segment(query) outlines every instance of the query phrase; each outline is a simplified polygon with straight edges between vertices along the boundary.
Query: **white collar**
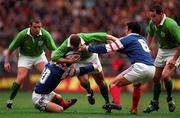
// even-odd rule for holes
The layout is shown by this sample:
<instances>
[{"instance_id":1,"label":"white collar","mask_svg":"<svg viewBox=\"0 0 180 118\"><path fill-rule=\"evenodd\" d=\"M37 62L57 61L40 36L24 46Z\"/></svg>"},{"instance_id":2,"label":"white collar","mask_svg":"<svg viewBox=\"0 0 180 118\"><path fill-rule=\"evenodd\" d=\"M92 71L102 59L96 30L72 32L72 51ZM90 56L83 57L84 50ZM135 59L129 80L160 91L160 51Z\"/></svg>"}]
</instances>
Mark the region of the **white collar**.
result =
<instances>
[{"instance_id":1,"label":"white collar","mask_svg":"<svg viewBox=\"0 0 180 118\"><path fill-rule=\"evenodd\" d=\"M161 24L158 24L162 26L166 18L166 15L164 13L163 18L160 23Z\"/></svg>"},{"instance_id":2,"label":"white collar","mask_svg":"<svg viewBox=\"0 0 180 118\"><path fill-rule=\"evenodd\" d=\"M27 33L28 35L32 36L30 33L30 28L28 28ZM41 35L42 35L41 29L38 35L38 36Z\"/></svg>"},{"instance_id":3,"label":"white collar","mask_svg":"<svg viewBox=\"0 0 180 118\"><path fill-rule=\"evenodd\" d=\"M67 40L67 47L71 47L70 42L70 36ZM85 44L85 42L80 36L81 42L81 44Z\"/></svg>"},{"instance_id":4,"label":"white collar","mask_svg":"<svg viewBox=\"0 0 180 118\"><path fill-rule=\"evenodd\" d=\"M136 33L130 33L125 36L136 35L140 35Z\"/></svg>"}]
</instances>

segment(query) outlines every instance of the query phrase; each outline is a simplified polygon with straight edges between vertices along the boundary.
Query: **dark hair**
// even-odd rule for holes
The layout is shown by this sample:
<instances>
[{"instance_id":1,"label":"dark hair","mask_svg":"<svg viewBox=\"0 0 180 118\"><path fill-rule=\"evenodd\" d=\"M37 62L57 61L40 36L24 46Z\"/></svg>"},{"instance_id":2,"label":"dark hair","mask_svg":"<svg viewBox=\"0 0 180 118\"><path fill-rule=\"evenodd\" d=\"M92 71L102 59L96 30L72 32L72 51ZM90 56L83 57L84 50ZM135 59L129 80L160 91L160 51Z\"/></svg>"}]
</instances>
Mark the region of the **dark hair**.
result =
<instances>
[{"instance_id":1,"label":"dark hair","mask_svg":"<svg viewBox=\"0 0 180 118\"><path fill-rule=\"evenodd\" d=\"M81 41L80 37L76 34L72 34L70 37L70 44L75 47L79 47L79 45L81 42Z\"/></svg>"},{"instance_id":2,"label":"dark hair","mask_svg":"<svg viewBox=\"0 0 180 118\"><path fill-rule=\"evenodd\" d=\"M41 20L36 18L34 18L30 20L30 25L32 25L32 23L41 23Z\"/></svg>"},{"instance_id":3,"label":"dark hair","mask_svg":"<svg viewBox=\"0 0 180 118\"><path fill-rule=\"evenodd\" d=\"M158 4L154 5L153 4L150 8L151 13L152 12L156 12L156 14L159 14L164 13L164 10L162 6Z\"/></svg>"},{"instance_id":4,"label":"dark hair","mask_svg":"<svg viewBox=\"0 0 180 118\"><path fill-rule=\"evenodd\" d=\"M136 33L140 34L141 30L141 27L138 22L129 22L127 23L128 29L129 31L130 29L132 33Z\"/></svg>"}]
</instances>

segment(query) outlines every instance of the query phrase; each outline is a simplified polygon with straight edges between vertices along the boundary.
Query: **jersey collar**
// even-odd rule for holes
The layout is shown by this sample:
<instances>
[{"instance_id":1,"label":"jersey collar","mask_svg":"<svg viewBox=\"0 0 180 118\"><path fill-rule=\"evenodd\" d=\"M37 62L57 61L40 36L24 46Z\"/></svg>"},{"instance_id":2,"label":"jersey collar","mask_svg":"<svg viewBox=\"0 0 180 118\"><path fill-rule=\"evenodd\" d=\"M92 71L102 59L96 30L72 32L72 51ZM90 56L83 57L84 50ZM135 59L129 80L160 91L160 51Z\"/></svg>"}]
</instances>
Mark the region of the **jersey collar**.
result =
<instances>
[{"instance_id":1,"label":"jersey collar","mask_svg":"<svg viewBox=\"0 0 180 118\"><path fill-rule=\"evenodd\" d=\"M166 18L166 15L164 14L163 18L160 23L159 25L163 26L161 25L163 25Z\"/></svg>"},{"instance_id":2,"label":"jersey collar","mask_svg":"<svg viewBox=\"0 0 180 118\"><path fill-rule=\"evenodd\" d=\"M71 47L70 42L70 36L67 40L67 47ZM81 44L85 44L85 42L80 36L81 42Z\"/></svg>"},{"instance_id":3,"label":"jersey collar","mask_svg":"<svg viewBox=\"0 0 180 118\"><path fill-rule=\"evenodd\" d=\"M127 36L134 35L138 35L136 36L140 35L136 33L131 33L127 34Z\"/></svg>"},{"instance_id":4,"label":"jersey collar","mask_svg":"<svg viewBox=\"0 0 180 118\"><path fill-rule=\"evenodd\" d=\"M30 33L30 28L28 28L27 33L28 35L32 36ZM41 35L42 35L41 29L38 35L38 36Z\"/></svg>"}]
</instances>

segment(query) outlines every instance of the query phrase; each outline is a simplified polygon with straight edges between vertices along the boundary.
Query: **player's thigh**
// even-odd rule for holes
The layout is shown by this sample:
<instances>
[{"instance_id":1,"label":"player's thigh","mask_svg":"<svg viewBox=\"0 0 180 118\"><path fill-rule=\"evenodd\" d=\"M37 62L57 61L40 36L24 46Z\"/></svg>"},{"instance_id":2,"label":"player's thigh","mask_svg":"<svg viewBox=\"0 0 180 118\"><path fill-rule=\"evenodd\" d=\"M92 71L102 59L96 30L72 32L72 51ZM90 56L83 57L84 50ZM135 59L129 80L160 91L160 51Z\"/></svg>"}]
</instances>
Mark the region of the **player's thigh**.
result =
<instances>
[{"instance_id":1,"label":"player's thigh","mask_svg":"<svg viewBox=\"0 0 180 118\"><path fill-rule=\"evenodd\" d=\"M45 66L48 62L46 57L44 53L43 54L39 56L34 59L34 67L40 72L42 72Z\"/></svg>"},{"instance_id":2,"label":"player's thigh","mask_svg":"<svg viewBox=\"0 0 180 118\"><path fill-rule=\"evenodd\" d=\"M82 83L87 83L89 79L89 75L87 74L83 74L85 75L78 76L78 79L82 85Z\"/></svg>"},{"instance_id":3,"label":"player's thigh","mask_svg":"<svg viewBox=\"0 0 180 118\"><path fill-rule=\"evenodd\" d=\"M16 82L19 84L22 84L24 80L27 76L29 71L29 69L24 67L18 67L18 70Z\"/></svg>"},{"instance_id":4,"label":"player's thigh","mask_svg":"<svg viewBox=\"0 0 180 118\"><path fill-rule=\"evenodd\" d=\"M92 76L98 85L104 85L105 84L104 75L103 71L96 73L92 73Z\"/></svg>"},{"instance_id":5,"label":"player's thigh","mask_svg":"<svg viewBox=\"0 0 180 118\"><path fill-rule=\"evenodd\" d=\"M118 77L116 77L115 80L114 80L110 83L110 87L115 86L121 87L124 86L131 84L132 83L125 78L126 77L120 76Z\"/></svg>"}]
</instances>

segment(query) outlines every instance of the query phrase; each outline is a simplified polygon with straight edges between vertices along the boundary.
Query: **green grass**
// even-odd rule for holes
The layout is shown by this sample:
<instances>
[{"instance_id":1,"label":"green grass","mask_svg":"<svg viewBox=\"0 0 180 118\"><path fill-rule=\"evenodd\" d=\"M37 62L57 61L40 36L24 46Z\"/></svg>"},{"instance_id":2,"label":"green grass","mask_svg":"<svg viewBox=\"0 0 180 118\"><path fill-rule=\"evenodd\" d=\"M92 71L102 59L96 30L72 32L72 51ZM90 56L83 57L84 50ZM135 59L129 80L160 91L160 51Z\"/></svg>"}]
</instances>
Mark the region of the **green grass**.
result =
<instances>
[{"instance_id":1,"label":"green grass","mask_svg":"<svg viewBox=\"0 0 180 118\"><path fill-rule=\"evenodd\" d=\"M180 116L180 108L179 110L180 102L180 95L178 92L174 94L174 99L176 103L177 108L175 112L171 113L168 110L166 100L166 94L162 92L160 99L160 109L158 112L154 112L150 114L146 114L142 112L143 108L144 108L148 105L150 100L152 97L152 93L143 93L140 102L138 115L130 115L129 110L131 106L131 93L126 92L121 95L121 100L123 104L123 108L121 111L117 111L113 110L113 113L108 114L101 108L104 103L104 102L100 94L95 94L96 101L96 105L89 105L86 98L85 93L62 93L62 96L67 99L74 97L78 98L78 103L67 110L63 113L46 113L40 112L35 109L34 108L31 101L31 93L25 92L20 92L17 96L14 102L14 108L11 110L7 110L5 107L5 102L9 95L9 92L1 92L0 95L0 118L59 118L89 118L130 118L134 117L147 118L179 118Z\"/></svg>"}]
</instances>

